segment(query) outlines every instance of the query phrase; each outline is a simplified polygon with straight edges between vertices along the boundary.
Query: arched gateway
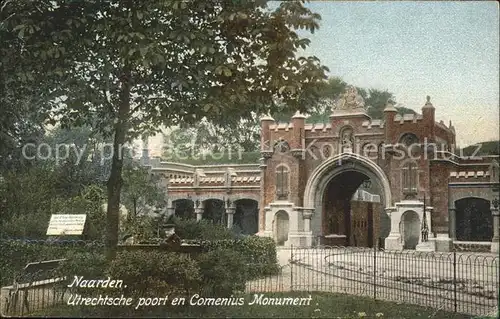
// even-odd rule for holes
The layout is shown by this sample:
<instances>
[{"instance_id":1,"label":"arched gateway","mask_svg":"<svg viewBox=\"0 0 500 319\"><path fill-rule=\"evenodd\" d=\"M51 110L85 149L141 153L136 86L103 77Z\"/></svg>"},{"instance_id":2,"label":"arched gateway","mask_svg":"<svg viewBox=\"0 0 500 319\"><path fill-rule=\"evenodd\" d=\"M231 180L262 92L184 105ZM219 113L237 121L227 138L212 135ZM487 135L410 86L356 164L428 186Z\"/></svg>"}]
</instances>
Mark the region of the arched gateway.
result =
<instances>
[{"instance_id":1,"label":"arched gateway","mask_svg":"<svg viewBox=\"0 0 500 319\"><path fill-rule=\"evenodd\" d=\"M381 238L380 233L380 221L388 219L381 218L381 214L385 214L385 208L391 208L392 198L390 184L386 175L375 162L361 155L350 153L343 153L327 160L317 167L312 173L307 182L304 193L304 210L313 211L311 218L311 230L313 238L319 239L320 243L334 245L374 246ZM364 201L355 194L366 181L370 181L370 191L377 194L381 200L377 202ZM391 225L383 225L387 228Z\"/></svg>"}]
</instances>

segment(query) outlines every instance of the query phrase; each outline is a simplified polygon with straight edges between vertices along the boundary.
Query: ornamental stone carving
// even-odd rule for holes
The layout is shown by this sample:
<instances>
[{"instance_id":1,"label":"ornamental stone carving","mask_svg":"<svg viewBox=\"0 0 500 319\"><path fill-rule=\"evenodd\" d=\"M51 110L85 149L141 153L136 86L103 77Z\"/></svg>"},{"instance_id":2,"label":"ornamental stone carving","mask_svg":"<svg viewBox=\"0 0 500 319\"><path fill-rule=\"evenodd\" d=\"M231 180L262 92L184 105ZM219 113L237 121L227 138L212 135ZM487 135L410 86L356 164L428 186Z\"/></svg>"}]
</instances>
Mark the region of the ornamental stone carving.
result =
<instances>
[{"instance_id":1,"label":"ornamental stone carving","mask_svg":"<svg viewBox=\"0 0 500 319\"><path fill-rule=\"evenodd\" d=\"M358 93L357 89L353 86L348 86L344 92L340 96L336 101L334 105L333 110L346 110L365 109L365 102L362 96Z\"/></svg>"}]
</instances>

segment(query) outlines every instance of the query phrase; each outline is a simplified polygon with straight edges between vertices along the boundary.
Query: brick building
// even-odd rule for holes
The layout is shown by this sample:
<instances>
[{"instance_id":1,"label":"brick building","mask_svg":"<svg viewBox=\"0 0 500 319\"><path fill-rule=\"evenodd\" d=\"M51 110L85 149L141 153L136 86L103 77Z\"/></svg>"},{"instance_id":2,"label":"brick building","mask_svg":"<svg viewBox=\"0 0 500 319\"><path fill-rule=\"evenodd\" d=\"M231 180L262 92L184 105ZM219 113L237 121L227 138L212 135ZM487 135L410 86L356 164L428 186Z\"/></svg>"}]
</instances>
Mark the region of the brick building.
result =
<instances>
[{"instance_id":1,"label":"brick building","mask_svg":"<svg viewBox=\"0 0 500 319\"><path fill-rule=\"evenodd\" d=\"M454 154L455 136L454 126L435 121L435 109L428 96L420 114L400 115L391 103L385 107L383 120L373 120L367 114L363 100L354 87L348 87L333 108L329 123L306 124L306 116L296 113L288 123L276 123L270 116L261 119L261 163L208 166L194 166L183 164L162 162L157 158L149 159L144 156L153 173L162 174L168 193L169 213L201 219L208 219L239 228L242 233L273 237L279 245L313 246L318 244L335 245L373 246L378 244L386 249L449 250L455 245L466 243L482 246L489 250L498 251L498 156L476 157L467 158Z\"/></svg>"}]
</instances>

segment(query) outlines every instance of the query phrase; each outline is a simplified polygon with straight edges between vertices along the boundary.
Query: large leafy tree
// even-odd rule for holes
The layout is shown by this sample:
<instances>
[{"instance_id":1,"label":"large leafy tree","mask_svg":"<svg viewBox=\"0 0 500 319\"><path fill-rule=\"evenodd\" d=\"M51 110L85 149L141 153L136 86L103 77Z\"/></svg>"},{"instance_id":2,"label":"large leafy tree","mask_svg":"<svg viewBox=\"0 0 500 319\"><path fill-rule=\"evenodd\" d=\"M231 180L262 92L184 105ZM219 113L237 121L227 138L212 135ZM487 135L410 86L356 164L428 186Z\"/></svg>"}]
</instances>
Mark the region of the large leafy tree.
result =
<instances>
[{"instance_id":1,"label":"large leafy tree","mask_svg":"<svg viewBox=\"0 0 500 319\"><path fill-rule=\"evenodd\" d=\"M12 32L16 24L17 14L23 5L23 1L4 0L0 4L0 50L0 170L3 171L20 169L31 163L22 157L22 146L27 143L39 142L45 132L45 122L48 117L48 103L46 92L40 82L48 80L38 70L40 66L33 65L20 58L19 53L28 49L17 32Z\"/></svg>"},{"instance_id":2,"label":"large leafy tree","mask_svg":"<svg viewBox=\"0 0 500 319\"><path fill-rule=\"evenodd\" d=\"M208 154L220 154L224 155L235 154L242 152L255 152L259 150L260 134L260 124L258 116L254 115L249 119L242 119L229 126L225 125L215 124L205 120L200 121L196 126L186 127L178 127L174 128L167 134L163 134L164 146L163 156L168 160L185 157L194 158L199 158L203 153Z\"/></svg>"},{"instance_id":3,"label":"large leafy tree","mask_svg":"<svg viewBox=\"0 0 500 319\"><path fill-rule=\"evenodd\" d=\"M124 167L123 175L124 183L122 190L123 202L129 213L127 216L130 221L140 214L146 212L151 209L165 209L165 190L160 186L161 181L158 175L154 175L146 168L139 166L138 163L128 162Z\"/></svg>"},{"instance_id":4,"label":"large leafy tree","mask_svg":"<svg viewBox=\"0 0 500 319\"><path fill-rule=\"evenodd\" d=\"M279 104L304 111L317 99L316 84L325 78L325 69L316 57L296 57L297 48L306 48L310 40L298 37L295 29L316 30L320 16L303 6L303 1L285 1L273 10L267 9L267 1L236 1L230 0L208 1L165 0L121 1L86 1L50 0L34 1L9 1L4 12L9 18L5 25L8 35L21 38L17 58L33 72L46 75L44 98L54 104L54 116L64 125L92 125L101 133L113 136L113 155L111 172L107 186L108 197L107 214L107 244L109 256L113 257L118 239L118 224L123 162L121 148L127 141L144 133L153 131L162 124L195 123L203 118L228 125L242 118L251 118L252 114L273 113Z\"/></svg>"},{"instance_id":5,"label":"large leafy tree","mask_svg":"<svg viewBox=\"0 0 500 319\"><path fill-rule=\"evenodd\" d=\"M369 106L368 113L372 118L377 119L382 119L384 115L383 111L385 108L388 102L396 105L396 109L400 115L409 114L416 114L416 112L409 108L396 104L396 99L393 93L389 92L388 90L384 90L384 91L372 88L368 90L368 94L365 97L365 104Z\"/></svg>"},{"instance_id":6,"label":"large leafy tree","mask_svg":"<svg viewBox=\"0 0 500 319\"><path fill-rule=\"evenodd\" d=\"M203 149L212 152L218 152L223 146L229 147L233 150L241 149L246 152L257 151L260 137L260 124L257 118L250 120L244 120L230 126L215 125L207 121L202 121L193 126L175 128L168 134L164 134L165 148L164 156L168 160L174 160L199 157ZM319 101L309 108L307 122L312 123L329 123L334 104L340 95L344 91L348 84L339 77L331 77L327 80L317 83ZM367 112L373 119L382 119L387 102L396 103L394 94L386 90L368 89L357 87L358 93L365 99L365 103L368 107ZM280 104L272 116L277 122L287 123L294 114L294 110ZM397 104L396 108L399 114L416 114L413 110Z\"/></svg>"}]
</instances>

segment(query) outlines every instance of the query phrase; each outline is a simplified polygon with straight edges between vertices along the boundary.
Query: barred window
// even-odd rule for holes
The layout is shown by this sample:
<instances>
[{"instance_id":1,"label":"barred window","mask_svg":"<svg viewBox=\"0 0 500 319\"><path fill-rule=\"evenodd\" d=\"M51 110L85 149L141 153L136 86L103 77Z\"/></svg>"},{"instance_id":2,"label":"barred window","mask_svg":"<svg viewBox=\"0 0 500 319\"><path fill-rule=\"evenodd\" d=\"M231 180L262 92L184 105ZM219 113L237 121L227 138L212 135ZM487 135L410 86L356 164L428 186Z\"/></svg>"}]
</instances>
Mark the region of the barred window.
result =
<instances>
[{"instance_id":1,"label":"barred window","mask_svg":"<svg viewBox=\"0 0 500 319\"><path fill-rule=\"evenodd\" d=\"M284 200L288 199L289 189L289 170L286 166L282 165L281 165L277 167L276 172L276 195L278 200Z\"/></svg>"},{"instance_id":2,"label":"barred window","mask_svg":"<svg viewBox=\"0 0 500 319\"><path fill-rule=\"evenodd\" d=\"M410 162L406 164L405 164L403 168L402 169L402 177L403 193L406 195L416 195L417 191L417 172L418 174L417 164L414 162Z\"/></svg>"}]
</instances>

